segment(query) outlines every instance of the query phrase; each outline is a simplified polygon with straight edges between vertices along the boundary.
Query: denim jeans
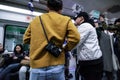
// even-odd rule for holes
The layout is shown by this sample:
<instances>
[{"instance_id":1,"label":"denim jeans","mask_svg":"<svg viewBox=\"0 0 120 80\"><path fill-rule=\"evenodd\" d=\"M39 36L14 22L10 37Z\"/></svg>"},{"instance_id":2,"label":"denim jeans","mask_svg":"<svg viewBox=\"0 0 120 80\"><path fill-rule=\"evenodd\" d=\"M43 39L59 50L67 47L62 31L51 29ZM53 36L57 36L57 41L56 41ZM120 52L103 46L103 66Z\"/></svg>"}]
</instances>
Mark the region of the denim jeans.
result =
<instances>
[{"instance_id":1,"label":"denim jeans","mask_svg":"<svg viewBox=\"0 0 120 80\"><path fill-rule=\"evenodd\" d=\"M6 80L11 80L7 78L7 74L8 76L11 72L12 71L13 71L18 68L19 68L20 64L18 63L14 63L16 64L11 64L4 69L0 72L0 80L5 80L2 78L8 79Z\"/></svg>"},{"instance_id":2,"label":"denim jeans","mask_svg":"<svg viewBox=\"0 0 120 80\"><path fill-rule=\"evenodd\" d=\"M64 73L64 65L59 65L55 66L51 66L42 68L33 69L33 67L30 71L30 80L65 80Z\"/></svg>"}]
</instances>

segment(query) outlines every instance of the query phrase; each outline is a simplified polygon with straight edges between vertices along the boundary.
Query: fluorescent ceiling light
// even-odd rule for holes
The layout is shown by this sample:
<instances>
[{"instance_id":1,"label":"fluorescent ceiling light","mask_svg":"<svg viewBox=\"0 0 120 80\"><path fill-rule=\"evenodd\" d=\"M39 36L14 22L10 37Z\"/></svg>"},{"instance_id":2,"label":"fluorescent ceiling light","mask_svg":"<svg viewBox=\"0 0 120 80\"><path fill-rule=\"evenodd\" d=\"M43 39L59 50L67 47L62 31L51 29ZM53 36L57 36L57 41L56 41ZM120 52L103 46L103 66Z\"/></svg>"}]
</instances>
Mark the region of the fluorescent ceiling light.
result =
<instances>
[{"instance_id":1,"label":"fluorescent ceiling light","mask_svg":"<svg viewBox=\"0 0 120 80\"><path fill-rule=\"evenodd\" d=\"M0 9L2 10L14 12L24 14L31 15L38 16L42 14L44 13L34 11L32 12L29 10L18 8L10 6L2 5L0 5Z\"/></svg>"},{"instance_id":2,"label":"fluorescent ceiling light","mask_svg":"<svg viewBox=\"0 0 120 80\"><path fill-rule=\"evenodd\" d=\"M33 1L39 2L39 0L35 0Z\"/></svg>"}]
</instances>

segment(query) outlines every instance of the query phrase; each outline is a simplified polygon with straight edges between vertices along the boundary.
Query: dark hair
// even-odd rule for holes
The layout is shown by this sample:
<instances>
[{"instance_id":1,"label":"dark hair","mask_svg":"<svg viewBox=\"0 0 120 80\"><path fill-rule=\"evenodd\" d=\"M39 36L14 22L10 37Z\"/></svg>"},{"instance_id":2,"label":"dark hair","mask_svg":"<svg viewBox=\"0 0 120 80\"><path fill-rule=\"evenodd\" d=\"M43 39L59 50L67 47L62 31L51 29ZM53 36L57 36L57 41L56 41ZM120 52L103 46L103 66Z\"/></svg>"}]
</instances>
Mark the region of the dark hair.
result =
<instances>
[{"instance_id":1,"label":"dark hair","mask_svg":"<svg viewBox=\"0 0 120 80\"><path fill-rule=\"evenodd\" d=\"M94 20L93 19L89 19L88 23L89 23L94 27L95 27Z\"/></svg>"},{"instance_id":2,"label":"dark hair","mask_svg":"<svg viewBox=\"0 0 120 80\"><path fill-rule=\"evenodd\" d=\"M120 22L120 18L119 18L115 20L114 24L115 26L117 22Z\"/></svg>"},{"instance_id":3,"label":"dark hair","mask_svg":"<svg viewBox=\"0 0 120 80\"><path fill-rule=\"evenodd\" d=\"M100 17L106 18L105 17L105 15L101 14L100 13Z\"/></svg>"},{"instance_id":4,"label":"dark hair","mask_svg":"<svg viewBox=\"0 0 120 80\"><path fill-rule=\"evenodd\" d=\"M57 11L62 10L63 6L63 4L62 0L47 0L47 7L51 9L52 10Z\"/></svg>"},{"instance_id":5,"label":"dark hair","mask_svg":"<svg viewBox=\"0 0 120 80\"><path fill-rule=\"evenodd\" d=\"M17 44L14 48L14 53L17 54L16 48L18 45L21 49L20 53L23 53L23 46L21 44Z\"/></svg>"},{"instance_id":6,"label":"dark hair","mask_svg":"<svg viewBox=\"0 0 120 80\"><path fill-rule=\"evenodd\" d=\"M73 19L77 19L79 17L83 17L84 18L84 22L82 23L86 22L90 23L93 27L95 27L93 19L90 19L90 18L87 12L80 12L77 16L77 17Z\"/></svg>"},{"instance_id":7,"label":"dark hair","mask_svg":"<svg viewBox=\"0 0 120 80\"><path fill-rule=\"evenodd\" d=\"M89 22L90 18L87 12L81 12L76 16L79 17L83 17L84 18L84 22Z\"/></svg>"}]
</instances>

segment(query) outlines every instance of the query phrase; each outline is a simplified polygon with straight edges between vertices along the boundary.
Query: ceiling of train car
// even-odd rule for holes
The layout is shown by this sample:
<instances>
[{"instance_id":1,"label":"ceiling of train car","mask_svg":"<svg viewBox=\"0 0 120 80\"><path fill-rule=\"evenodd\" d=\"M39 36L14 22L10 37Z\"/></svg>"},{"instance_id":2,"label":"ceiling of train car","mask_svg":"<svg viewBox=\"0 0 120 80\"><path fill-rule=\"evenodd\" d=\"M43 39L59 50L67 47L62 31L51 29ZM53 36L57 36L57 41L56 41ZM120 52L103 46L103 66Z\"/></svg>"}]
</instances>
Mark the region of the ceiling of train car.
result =
<instances>
[{"instance_id":1,"label":"ceiling of train car","mask_svg":"<svg viewBox=\"0 0 120 80\"><path fill-rule=\"evenodd\" d=\"M120 0L71 0L74 1L80 4L84 7L85 11L90 12L92 10L97 10L103 13L104 13L110 18L117 17L115 18L120 17Z\"/></svg>"},{"instance_id":2,"label":"ceiling of train car","mask_svg":"<svg viewBox=\"0 0 120 80\"><path fill-rule=\"evenodd\" d=\"M109 17L110 18L117 17L115 18L120 17L119 13L120 15L120 0L63 0L64 6L63 10L63 14L70 15L70 16L74 16L76 14L72 12L73 10L72 11L72 7L74 4L78 4L83 6L84 10L85 11L89 12L93 10L97 10L101 12L106 14L108 18ZM46 11L46 5L45 7L46 0L33 0L34 2L33 1L34 6L37 10L40 9L44 11ZM14 4L18 4L26 6L29 4L27 3L31 0L0 0L0 1L5 2L8 4L10 3Z\"/></svg>"},{"instance_id":3,"label":"ceiling of train car","mask_svg":"<svg viewBox=\"0 0 120 80\"><path fill-rule=\"evenodd\" d=\"M111 8L116 5L119 5L120 7L120 0L89 0L91 1L85 0L72 0L75 1L80 4L84 6L86 10L91 11L89 10L95 9L99 10L103 12L103 11L107 11L107 9ZM120 11L120 10L119 9L119 11ZM114 12L113 11L113 13L114 13Z\"/></svg>"}]
</instances>

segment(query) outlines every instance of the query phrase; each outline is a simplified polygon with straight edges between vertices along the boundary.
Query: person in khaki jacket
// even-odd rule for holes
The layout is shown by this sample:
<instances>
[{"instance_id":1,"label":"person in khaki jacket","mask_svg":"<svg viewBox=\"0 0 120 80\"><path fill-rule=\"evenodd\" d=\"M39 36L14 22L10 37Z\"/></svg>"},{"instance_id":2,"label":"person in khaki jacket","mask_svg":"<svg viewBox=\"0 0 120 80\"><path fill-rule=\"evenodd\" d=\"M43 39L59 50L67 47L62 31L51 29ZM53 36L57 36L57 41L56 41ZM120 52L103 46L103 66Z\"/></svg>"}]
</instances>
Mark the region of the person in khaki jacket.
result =
<instances>
[{"instance_id":1,"label":"person in khaki jacket","mask_svg":"<svg viewBox=\"0 0 120 80\"><path fill-rule=\"evenodd\" d=\"M63 4L61 0L49 0L47 1L47 5L49 12L47 13L45 13L40 16L37 16L29 25L24 35L23 39L24 43L26 43L30 44L30 68L31 66L30 75L30 80L65 80L64 76L64 72L65 56L65 51L70 50L71 50L76 46L80 39L80 36L75 25L74 25L69 17L61 15L61 11L62 11ZM55 44L57 46L61 48L66 38L67 38L67 43L66 45L58 57L56 57L50 54L46 49L46 47L48 43L46 38L40 21L40 17L41 17L42 22L46 32L47 36L49 40L49 41L53 41Z\"/></svg>"}]
</instances>

